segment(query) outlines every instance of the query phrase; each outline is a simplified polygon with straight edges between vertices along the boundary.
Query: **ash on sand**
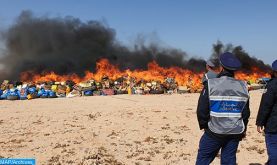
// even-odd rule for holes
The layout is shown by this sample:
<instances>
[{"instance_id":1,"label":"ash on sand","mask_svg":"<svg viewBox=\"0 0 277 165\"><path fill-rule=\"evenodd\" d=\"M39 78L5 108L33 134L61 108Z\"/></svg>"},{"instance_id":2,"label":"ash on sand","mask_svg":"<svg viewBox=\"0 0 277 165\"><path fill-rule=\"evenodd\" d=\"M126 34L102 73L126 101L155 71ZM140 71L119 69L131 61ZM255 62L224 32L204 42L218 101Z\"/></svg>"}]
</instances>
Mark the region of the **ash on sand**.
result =
<instances>
[{"instance_id":1,"label":"ash on sand","mask_svg":"<svg viewBox=\"0 0 277 165\"><path fill-rule=\"evenodd\" d=\"M1 101L0 110L2 115L0 117L0 129L1 133L0 142L0 157L11 158L35 158L38 164L194 164L197 153L199 140L203 132L199 130L196 115L196 107L199 94L193 93L194 94L172 95L119 95L104 97L99 96L91 97L82 97L67 99L38 99L27 101L17 101L13 102L5 100ZM262 91L251 91L251 116L247 133L247 138L240 143L239 149L237 154L238 164L264 163L267 158L264 141L264 137L256 132L255 120L262 93ZM220 160L216 158L213 164L219 164Z\"/></svg>"}]
</instances>

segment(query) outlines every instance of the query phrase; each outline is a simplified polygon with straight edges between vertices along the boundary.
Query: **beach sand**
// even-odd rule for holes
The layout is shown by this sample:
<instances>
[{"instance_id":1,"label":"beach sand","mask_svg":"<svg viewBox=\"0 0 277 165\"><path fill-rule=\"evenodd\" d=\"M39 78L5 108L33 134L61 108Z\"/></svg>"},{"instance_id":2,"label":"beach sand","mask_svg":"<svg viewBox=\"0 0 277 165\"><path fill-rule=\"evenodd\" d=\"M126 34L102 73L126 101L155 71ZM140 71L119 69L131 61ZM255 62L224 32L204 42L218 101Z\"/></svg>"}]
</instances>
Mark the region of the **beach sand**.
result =
<instances>
[{"instance_id":1,"label":"beach sand","mask_svg":"<svg viewBox=\"0 0 277 165\"><path fill-rule=\"evenodd\" d=\"M129 95L103 96L84 97L74 98L39 99L20 101L0 101L0 157L5 158L35 158L38 164L113 164L183 164L188 165L195 164L199 141L203 131L199 130L196 114L196 110L199 94L170 95ZM237 155L237 161L239 165L265 163L267 159L264 136L256 131L255 121L262 93L262 90L251 91L251 98L250 102L251 114L247 132L247 137L240 143ZM218 157L214 160L213 164L219 164L220 161Z\"/></svg>"}]
</instances>

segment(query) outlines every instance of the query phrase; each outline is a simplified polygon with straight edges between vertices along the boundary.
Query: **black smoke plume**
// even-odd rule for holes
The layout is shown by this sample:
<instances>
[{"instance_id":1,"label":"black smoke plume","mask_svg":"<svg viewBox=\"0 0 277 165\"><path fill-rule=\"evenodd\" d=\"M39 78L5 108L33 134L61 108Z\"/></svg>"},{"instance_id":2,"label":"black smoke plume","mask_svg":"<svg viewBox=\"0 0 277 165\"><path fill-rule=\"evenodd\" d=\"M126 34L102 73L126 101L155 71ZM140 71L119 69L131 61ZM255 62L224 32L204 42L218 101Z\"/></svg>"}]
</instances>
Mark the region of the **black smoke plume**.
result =
<instances>
[{"instance_id":1,"label":"black smoke plume","mask_svg":"<svg viewBox=\"0 0 277 165\"><path fill-rule=\"evenodd\" d=\"M247 72L251 71L252 68L255 67L265 72L270 72L270 66L265 64L263 61L251 56L244 50L242 46L233 46L232 44L228 44L224 45L221 41L217 41L214 45L213 43L213 52L210 59L218 66L219 64L219 59L218 61L220 54L221 54L225 52L231 52L241 61L242 65L242 70L245 72Z\"/></svg>"},{"instance_id":2,"label":"black smoke plume","mask_svg":"<svg viewBox=\"0 0 277 165\"><path fill-rule=\"evenodd\" d=\"M158 43L154 43L147 45L139 43L135 45L133 49L124 46L115 39L115 30L98 21L93 21L83 22L78 19L73 17L58 18L50 18L46 16L40 17L34 16L32 12L28 11L23 11L18 17L13 25L6 31L2 33L6 47L6 55L0 60L4 67L9 79L18 79L21 72L28 71L33 71L39 73L53 71L59 74L66 74L75 73L82 76L86 70L94 71L97 61L102 58L108 59L111 63L116 65L121 69L146 69L148 63L154 60L162 67L176 66L190 69L196 71L200 71L204 69L205 61L200 59L189 59L186 53L180 50L172 48L161 48Z\"/></svg>"},{"instance_id":3,"label":"black smoke plume","mask_svg":"<svg viewBox=\"0 0 277 165\"><path fill-rule=\"evenodd\" d=\"M85 70L94 71L97 61L103 58L108 59L111 63L116 65L121 69L146 69L148 63L155 60L160 66L165 67L176 66L188 69L197 72L205 70L205 60L197 58L189 58L185 52L179 49L162 47L158 42L147 44L143 42L136 42L132 48L120 44L116 39L116 35L115 30L101 22L97 21L93 21L83 22L77 18L71 17L55 17L55 18L44 16L39 17L34 15L31 11L23 11L18 17L13 25L1 33L2 40L5 44L5 49L4 56L0 56L0 80L7 79L18 80L21 72L28 71L32 71L36 73L42 73L52 71L58 74L68 74L75 73L82 77ZM213 52L211 59L218 64L218 56L225 51L232 51L242 61L244 70L249 70L251 66L255 66L265 71L270 68L261 61L251 56L240 46L234 46L231 44L224 45L219 40L213 47Z\"/></svg>"}]
</instances>

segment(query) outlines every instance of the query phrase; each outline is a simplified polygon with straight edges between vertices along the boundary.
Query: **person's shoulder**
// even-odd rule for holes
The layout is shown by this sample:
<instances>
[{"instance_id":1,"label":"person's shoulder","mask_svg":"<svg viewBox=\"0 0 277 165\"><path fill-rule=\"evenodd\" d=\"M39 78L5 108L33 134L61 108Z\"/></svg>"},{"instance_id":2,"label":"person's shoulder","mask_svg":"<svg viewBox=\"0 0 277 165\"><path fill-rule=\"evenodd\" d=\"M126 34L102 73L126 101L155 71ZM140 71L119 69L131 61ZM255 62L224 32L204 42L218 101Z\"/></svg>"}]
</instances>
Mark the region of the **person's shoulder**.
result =
<instances>
[{"instance_id":1,"label":"person's shoulder","mask_svg":"<svg viewBox=\"0 0 277 165\"><path fill-rule=\"evenodd\" d=\"M277 78L273 78L269 80L266 86L266 88L269 88L277 90Z\"/></svg>"},{"instance_id":2,"label":"person's shoulder","mask_svg":"<svg viewBox=\"0 0 277 165\"><path fill-rule=\"evenodd\" d=\"M208 89L208 81L210 81L210 79L206 81L203 83L203 89Z\"/></svg>"},{"instance_id":3,"label":"person's shoulder","mask_svg":"<svg viewBox=\"0 0 277 165\"><path fill-rule=\"evenodd\" d=\"M267 83L267 85L276 85L277 83L277 78L274 78L270 79Z\"/></svg>"}]
</instances>

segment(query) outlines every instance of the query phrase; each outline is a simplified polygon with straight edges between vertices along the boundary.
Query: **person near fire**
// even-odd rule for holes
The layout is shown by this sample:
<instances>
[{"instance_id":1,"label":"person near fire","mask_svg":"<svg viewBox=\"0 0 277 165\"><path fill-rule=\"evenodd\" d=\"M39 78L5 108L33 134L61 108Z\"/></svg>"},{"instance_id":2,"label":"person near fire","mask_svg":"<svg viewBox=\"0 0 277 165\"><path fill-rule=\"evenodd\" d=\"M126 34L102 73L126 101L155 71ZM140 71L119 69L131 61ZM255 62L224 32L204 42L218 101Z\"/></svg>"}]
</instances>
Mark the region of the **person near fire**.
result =
<instances>
[{"instance_id":1,"label":"person near fire","mask_svg":"<svg viewBox=\"0 0 277 165\"><path fill-rule=\"evenodd\" d=\"M206 71L207 71L203 76L202 80L202 84L206 83L208 79L215 78L217 77L217 74L215 70L215 65L211 60L207 60L209 61L206 61Z\"/></svg>"},{"instance_id":2,"label":"person near fire","mask_svg":"<svg viewBox=\"0 0 277 165\"><path fill-rule=\"evenodd\" d=\"M220 63L220 72L216 78L210 79L207 80L201 93L198 101L197 116L200 128L200 129L205 131L200 139L196 165L207 165L211 163L217 155L221 148L221 164L236 165L236 152L240 141L245 137L248 120L250 115L249 102L249 95L246 82L238 80L234 78L235 71L241 67L241 63L233 53L226 52L220 55L219 59Z\"/></svg>"},{"instance_id":3,"label":"person near fire","mask_svg":"<svg viewBox=\"0 0 277 165\"><path fill-rule=\"evenodd\" d=\"M268 82L265 90L262 96L258 113L256 121L257 129L258 132L261 133L265 132L265 139L267 150L268 156L268 160L267 164L270 165L276 165L277 163L277 60L275 60L272 64L272 79Z\"/></svg>"}]
</instances>

